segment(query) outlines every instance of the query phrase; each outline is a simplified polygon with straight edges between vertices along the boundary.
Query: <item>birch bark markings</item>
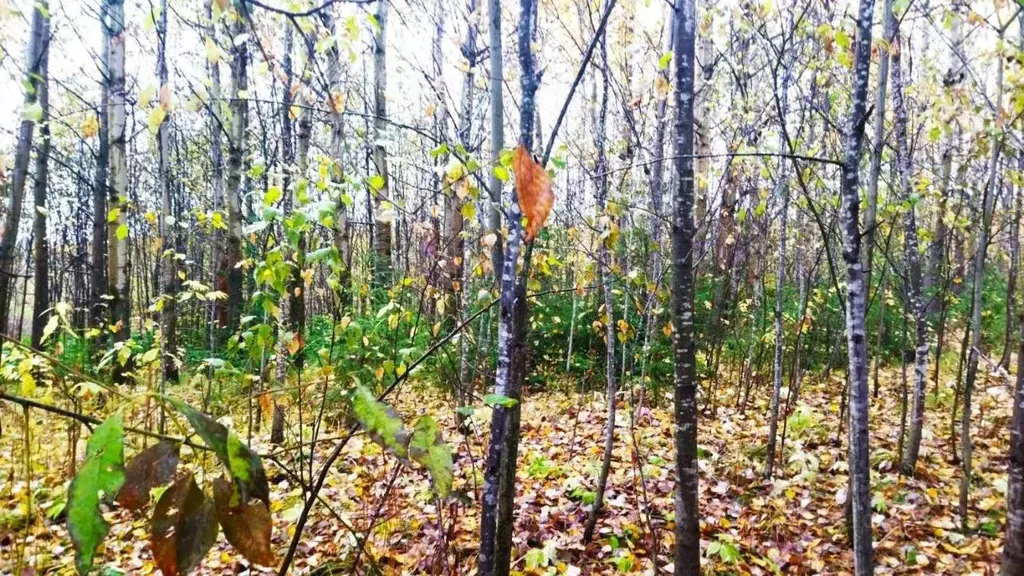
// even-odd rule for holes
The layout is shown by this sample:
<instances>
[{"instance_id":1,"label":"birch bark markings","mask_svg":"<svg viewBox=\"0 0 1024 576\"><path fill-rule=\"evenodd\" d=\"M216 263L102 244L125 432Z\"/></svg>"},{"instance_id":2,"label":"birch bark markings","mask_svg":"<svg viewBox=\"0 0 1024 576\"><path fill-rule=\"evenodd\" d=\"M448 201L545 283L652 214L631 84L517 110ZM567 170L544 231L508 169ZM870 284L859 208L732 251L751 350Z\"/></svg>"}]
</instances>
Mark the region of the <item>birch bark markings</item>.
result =
<instances>
[{"instance_id":1,"label":"birch bark markings","mask_svg":"<svg viewBox=\"0 0 1024 576\"><path fill-rule=\"evenodd\" d=\"M512 406L498 405L493 407L488 450L484 468L481 520L481 542L478 557L478 575L485 576L509 574L511 549L511 508L514 497L515 468L517 459L519 424L520 374L522 358L515 358L516 349L522 354L523 327L519 316L525 317L525 303L517 273L519 254L523 236L522 216L514 186L507 214L508 230L501 271L501 288L497 342L497 364L494 392L516 402ZM539 82L531 46L531 32L537 6L535 0L520 0L520 20L516 32L521 70L520 143L527 151L532 150L535 95ZM498 5L496 0L490 0L494 11ZM495 114L492 102L492 123Z\"/></svg>"},{"instance_id":2,"label":"birch bark markings","mask_svg":"<svg viewBox=\"0 0 1024 576\"><path fill-rule=\"evenodd\" d=\"M108 227L108 273L109 291L111 295L112 323L115 327L114 339L116 343L122 343L130 337L130 291L131 283L127 220L128 198L128 180L126 126L125 46L126 42L124 0L107 0L110 31L110 92L109 107L110 177L111 181L110 198L111 211L116 211L116 217L107 217ZM117 382L123 382L130 367L114 362L114 377Z\"/></svg>"},{"instance_id":3,"label":"birch bark markings","mask_svg":"<svg viewBox=\"0 0 1024 576\"><path fill-rule=\"evenodd\" d=\"M860 221L859 170L864 138L864 126L867 120L867 96L870 70L874 0L860 0L856 23L857 28L852 83L852 105L846 127L844 161L841 173L840 215L843 244L843 258L847 275L846 323L849 375L849 454L850 494L852 513L852 539L854 551L854 571L857 576L872 575L874 565L872 540L868 418L868 360L865 329L866 286L862 262Z\"/></svg>"},{"instance_id":4,"label":"birch bark markings","mask_svg":"<svg viewBox=\"0 0 1024 576\"><path fill-rule=\"evenodd\" d=\"M982 291L986 258L995 200L999 184L997 178L1004 135L998 131L992 138L987 181L984 191L982 206L982 223L977 232L973 269L972 292L971 340L964 384L961 419L961 479L959 495L959 509L962 527L966 531L969 525L968 502L972 470L972 455L973 449L970 429L973 391L977 376L981 343ZM1000 55L997 59L995 110L993 124L997 127L1003 126L1000 119L1003 93L1004 59Z\"/></svg>"},{"instance_id":5,"label":"birch bark markings","mask_svg":"<svg viewBox=\"0 0 1024 576\"><path fill-rule=\"evenodd\" d=\"M387 112L386 96L387 84L387 38L388 0L378 0L376 12L377 26L375 30L373 46L374 80L374 107L372 160L377 174L381 179L381 187L374 192L374 206L376 235L375 239L374 284L376 288L389 287L392 280L392 223L383 215L385 203L389 198L390 187L387 151L382 142L386 128Z\"/></svg>"},{"instance_id":6,"label":"birch bark markings","mask_svg":"<svg viewBox=\"0 0 1024 576\"><path fill-rule=\"evenodd\" d=\"M675 517L675 541L674 556L675 574L696 576L700 574L697 447L696 360L693 338L694 290L693 266L694 228L694 82L696 27L696 0L678 0L675 5L672 23L674 30L675 112L674 123L675 135L673 164L677 181L672 223L672 267L671 304L673 328L672 341L674 364L674 414L675 422L674 441L676 454L674 499Z\"/></svg>"},{"instance_id":7,"label":"birch bark markings","mask_svg":"<svg viewBox=\"0 0 1024 576\"><path fill-rule=\"evenodd\" d=\"M243 160L248 119L248 42L241 37L245 32L245 23L248 16L244 9L245 4L241 2L229 16L231 20L229 31L231 38L231 76L230 131L228 138L228 161L225 193L228 221L226 249L220 265L225 285L217 287L228 294L225 336L237 328L242 308L243 272L237 265L242 260L242 218L240 198Z\"/></svg>"},{"instance_id":8,"label":"birch bark markings","mask_svg":"<svg viewBox=\"0 0 1024 576\"><path fill-rule=\"evenodd\" d=\"M912 160L908 142L908 116L905 98L901 59L902 42L898 24L891 38L892 74L892 94L894 118L894 132L897 143L896 153L899 182L900 198L903 204L904 254L906 269L906 279L907 311L914 321L914 384L908 440L905 444L900 468L903 475L914 476L921 442L925 404L928 353L926 312L922 292L922 270L918 245L918 233L915 214L916 203L911 190Z\"/></svg>"}]
</instances>

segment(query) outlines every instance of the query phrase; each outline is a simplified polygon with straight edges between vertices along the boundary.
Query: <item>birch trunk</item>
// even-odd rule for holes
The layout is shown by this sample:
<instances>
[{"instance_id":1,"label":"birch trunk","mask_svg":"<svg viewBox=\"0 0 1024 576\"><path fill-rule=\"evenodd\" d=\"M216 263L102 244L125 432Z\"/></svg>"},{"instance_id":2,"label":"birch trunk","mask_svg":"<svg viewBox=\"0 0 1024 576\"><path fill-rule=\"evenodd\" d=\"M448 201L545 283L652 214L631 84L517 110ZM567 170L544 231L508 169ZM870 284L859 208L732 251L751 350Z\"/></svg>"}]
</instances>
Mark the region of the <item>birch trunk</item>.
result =
<instances>
[{"instance_id":1,"label":"birch trunk","mask_svg":"<svg viewBox=\"0 0 1024 576\"><path fill-rule=\"evenodd\" d=\"M490 70L489 74L490 108L490 164L492 168L500 164L500 154L504 144L503 75L503 64L501 26L501 0L488 0L489 36L489 50ZM489 174L488 189L490 204L487 214L485 234L497 234L501 227L500 211L502 204L502 182L491 169ZM496 283L500 286L503 269L503 249L501 241L495 241L492 248L492 264Z\"/></svg>"},{"instance_id":2,"label":"birch trunk","mask_svg":"<svg viewBox=\"0 0 1024 576\"><path fill-rule=\"evenodd\" d=\"M894 131L897 143L896 158L899 175L900 198L904 204L903 221L906 270L907 313L914 319L914 382L908 438L902 455L901 474L909 476L914 476L921 443L925 405L928 353L926 312L922 292L922 274L918 244L918 233L915 214L916 209L911 190L912 159L908 141L908 115L904 92L904 82L901 63L901 36L898 25L890 41L892 56L892 97L895 120Z\"/></svg>"},{"instance_id":3,"label":"birch trunk","mask_svg":"<svg viewBox=\"0 0 1024 576\"><path fill-rule=\"evenodd\" d=\"M852 511L852 527L851 536L854 552L854 571L857 576L867 576L873 573L874 564L872 539L868 415L868 360L865 330L866 285L862 265L861 234L859 216L859 167L864 142L864 125L867 120L867 97L871 59L873 0L860 0L857 18L856 46L853 69L852 104L846 131L845 156L842 171L840 216L843 241L843 258L847 275L846 323L848 357L849 429L848 464L850 479L850 499Z\"/></svg>"},{"instance_id":4,"label":"birch trunk","mask_svg":"<svg viewBox=\"0 0 1024 576\"><path fill-rule=\"evenodd\" d=\"M225 336L237 329L243 305L243 272L237 265L242 259L242 247L243 239L241 206L240 199L242 176L242 168L248 119L248 41L240 38L246 31L245 23L248 16L242 3L235 9L229 29L231 37L231 75L230 132L228 140L228 162L225 193L228 221L226 249L220 265L225 284L217 289L227 293L227 312Z\"/></svg>"},{"instance_id":5,"label":"birch trunk","mask_svg":"<svg viewBox=\"0 0 1024 576\"><path fill-rule=\"evenodd\" d=\"M885 142L885 120L886 98L890 51L883 42L879 47L875 110L870 170L868 179L866 211L864 221L865 239L863 268L866 288L870 293L873 268L873 257L878 199L878 188L882 159L882 154ZM883 39L890 40L892 36L893 22L893 0L883 0Z\"/></svg>"},{"instance_id":6,"label":"birch trunk","mask_svg":"<svg viewBox=\"0 0 1024 576\"><path fill-rule=\"evenodd\" d=\"M675 517L675 537L674 562L676 574L698 576L700 572L697 447L697 412L696 395L697 383L693 320L694 302L693 252L695 231L694 222L694 96L696 21L696 0L679 0L675 5L672 25L674 30L675 110L674 172L677 179L672 224L672 320L673 324L672 343L675 373L674 388L675 450L676 454L674 499Z\"/></svg>"},{"instance_id":7,"label":"birch trunk","mask_svg":"<svg viewBox=\"0 0 1024 576\"><path fill-rule=\"evenodd\" d=\"M126 148L126 97L125 74L126 40L124 0L107 0L110 31L110 96L109 107L110 131L110 175L111 179L110 206L117 211L117 218L108 218L108 273L109 291L111 295L112 323L115 327L114 339L116 343L122 343L130 337L130 312L131 284L127 221L128 199L128 179ZM122 383L131 367L114 361L114 373L115 381Z\"/></svg>"},{"instance_id":8,"label":"birch trunk","mask_svg":"<svg viewBox=\"0 0 1024 576\"><path fill-rule=\"evenodd\" d=\"M343 157L345 148L344 137L344 87L342 83L343 63L336 43L332 42L327 49L328 63L327 75L329 104L331 123L331 136L329 152L333 165L330 178L334 184L341 184L344 180L345 163ZM333 234L333 243L338 252L340 266L337 277L339 288L340 307L344 310L352 306L351 269L351 226L349 222L348 208L343 195L339 193L334 205L336 222ZM323 26L333 34L337 34L335 21L328 11L321 11L320 18Z\"/></svg>"},{"instance_id":9,"label":"birch trunk","mask_svg":"<svg viewBox=\"0 0 1024 576\"><path fill-rule=\"evenodd\" d=\"M375 234L374 284L376 288L389 287L392 280L392 222L384 216L386 202L391 202L387 151L382 142L387 122L387 106L386 102L387 80L387 35L388 0L378 0L376 12L377 25L373 45L374 81L374 104L373 137L372 158L374 167L382 182L381 187L374 192Z\"/></svg>"}]
</instances>

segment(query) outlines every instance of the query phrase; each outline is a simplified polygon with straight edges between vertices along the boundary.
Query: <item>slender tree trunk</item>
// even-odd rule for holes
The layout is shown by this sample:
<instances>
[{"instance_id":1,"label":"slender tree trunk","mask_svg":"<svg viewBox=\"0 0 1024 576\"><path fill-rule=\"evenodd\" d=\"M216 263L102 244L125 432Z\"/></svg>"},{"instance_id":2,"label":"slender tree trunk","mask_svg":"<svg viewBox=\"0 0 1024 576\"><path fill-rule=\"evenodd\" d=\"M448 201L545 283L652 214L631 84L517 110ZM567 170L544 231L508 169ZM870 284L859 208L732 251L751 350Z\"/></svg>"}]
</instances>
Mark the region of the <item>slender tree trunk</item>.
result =
<instances>
[{"instance_id":1,"label":"slender tree trunk","mask_svg":"<svg viewBox=\"0 0 1024 576\"><path fill-rule=\"evenodd\" d=\"M951 181L953 156L959 140L957 123L951 119L949 128L944 133L940 168L939 199L933 226L933 239L928 248L928 270L924 277L924 293L929 299L929 312L938 311L941 317L939 333L944 331L946 295L949 289L948 282L942 282L947 268L947 249L950 231L946 223L946 217ZM952 4L950 12L952 22L949 31L951 50L944 89L948 90L952 87L962 65L959 56L962 40L959 8L957 4ZM941 338L937 346L940 351L942 346ZM935 362L938 369L938 355ZM936 376L936 390L939 384Z\"/></svg>"},{"instance_id":2,"label":"slender tree trunk","mask_svg":"<svg viewBox=\"0 0 1024 576\"><path fill-rule=\"evenodd\" d=\"M157 257L165 259L162 269L161 322L163 382L178 382L178 341L177 332L178 316L176 303L177 299L178 283L175 234L174 229L177 224L172 195L174 183L170 165L170 141L171 115L169 100L165 102L164 94L170 95L171 89L168 79L167 56L167 0L162 0L157 25L158 44L157 71L160 83L161 97L160 105L166 113L165 117L158 130L157 139L160 184L162 203L162 216L159 225L161 243Z\"/></svg>"},{"instance_id":3,"label":"slender tree trunk","mask_svg":"<svg viewBox=\"0 0 1024 576\"><path fill-rule=\"evenodd\" d=\"M899 173L900 196L904 204L903 221L905 245L907 312L914 321L914 382L909 434L902 456L901 473L908 476L914 475L921 444L925 405L928 353L926 312L922 292L922 274L918 244L918 232L911 189L912 160L908 140L908 118L901 62L901 36L898 25L890 40L892 55L892 95L895 120L894 131L897 142L897 162Z\"/></svg>"},{"instance_id":4,"label":"slender tree trunk","mask_svg":"<svg viewBox=\"0 0 1024 576\"><path fill-rule=\"evenodd\" d=\"M868 360L865 329L866 287L862 266L861 235L859 216L859 166L864 142L864 125L867 120L867 98L872 40L873 0L860 0L857 18L856 45L853 68L852 106L846 130L845 157L842 172L840 216L843 235L843 255L847 276L846 320L849 376L849 455L850 493L852 513L852 538L854 553L854 571L857 576L872 575L874 566L871 524L871 507L868 418Z\"/></svg>"},{"instance_id":5,"label":"slender tree trunk","mask_svg":"<svg viewBox=\"0 0 1024 576\"><path fill-rule=\"evenodd\" d=\"M462 208L470 199L460 199L457 193L450 195L447 227L449 240L449 278L455 309L453 316L461 324L468 320L470 303L468 296L471 279L470 268L467 264L470 254L469 244L464 241L463 232L465 225ZM463 81L459 119L458 140L466 150L471 149L472 126L475 104L475 84L478 59L476 12L478 7L477 0L467 0L467 23L465 39L461 47L462 55L467 59L467 68ZM459 338L459 387L457 398L460 406L467 406L472 402L470 366L469 330ZM460 412L458 416L461 425L464 419Z\"/></svg>"},{"instance_id":6,"label":"slender tree trunk","mask_svg":"<svg viewBox=\"0 0 1024 576\"><path fill-rule=\"evenodd\" d=\"M988 170L988 178L983 196L981 227L977 229L972 286L971 344L969 352L962 399L961 426L961 460L962 472L959 497L959 509L962 528L965 532L969 526L968 507L969 490L972 472L972 457L973 445L970 434L973 389L977 377L981 340L982 295L985 269L985 264L995 199L998 186L998 172L1000 155L1003 144L1003 134L996 134L993 139ZM994 102L998 103L1002 102L1004 59L997 58L996 95Z\"/></svg>"},{"instance_id":7,"label":"slender tree trunk","mask_svg":"<svg viewBox=\"0 0 1024 576\"><path fill-rule=\"evenodd\" d=\"M774 315L774 332L773 391L771 400L769 422L769 434L766 452L764 475L768 478L772 478L775 461L776 441L778 431L779 409L783 376L785 335L783 329L783 307L785 295L787 231L790 195L787 179L788 160L780 159L775 195L781 198L779 237L779 248ZM790 66L787 60L783 65L783 74L779 98L779 150L786 149L787 138L785 124L788 111L788 92L791 79ZM788 60L789 56L784 54L781 58ZM792 31L792 21L789 27Z\"/></svg>"},{"instance_id":8,"label":"slender tree trunk","mask_svg":"<svg viewBox=\"0 0 1024 576\"><path fill-rule=\"evenodd\" d=\"M374 270L374 286L379 288L391 286L392 278L392 227L391 220L384 216L386 205L392 201L387 151L381 141L384 137L387 120L386 92L387 88L387 39L388 0L378 0L376 14L377 25L373 45L374 83L374 142L372 150L373 163L380 180L380 187L374 191L375 227L376 228Z\"/></svg>"},{"instance_id":9,"label":"slender tree trunk","mask_svg":"<svg viewBox=\"0 0 1024 576\"><path fill-rule=\"evenodd\" d=\"M611 260L607 244L602 241L598 255L598 267L605 312L605 364L607 415L602 462L596 489L596 496L585 527L583 537L584 543L589 543L592 539L598 516L602 510L614 446L617 386L615 366L615 319L612 290L610 285L612 277L610 272ZM600 41L602 90L595 134L595 142L597 153L597 160L595 165L598 219L602 216L609 217L605 212L608 192L607 156L605 147L609 90L609 78L607 56L607 35L603 32Z\"/></svg>"},{"instance_id":10,"label":"slender tree trunk","mask_svg":"<svg viewBox=\"0 0 1024 576\"><path fill-rule=\"evenodd\" d=\"M700 574L697 445L697 410L696 395L697 383L693 320L694 304L693 250L695 233L694 218L694 95L696 20L696 0L678 0L673 13L675 88L675 157L673 161L677 184L672 223L672 319L673 325L672 344L675 369L674 395L675 443L676 458L674 499L675 517L675 538L674 562L676 575L696 576Z\"/></svg>"},{"instance_id":11,"label":"slender tree trunk","mask_svg":"<svg viewBox=\"0 0 1024 576\"><path fill-rule=\"evenodd\" d=\"M885 125L886 97L890 52L886 44L879 44L877 77L870 171L867 184L867 203L864 221L865 243L863 254L863 264L865 285L870 294L873 268L872 262L876 231L878 196L878 188L885 137ZM883 39L888 41L892 38L893 22L893 0L883 0Z\"/></svg>"},{"instance_id":12,"label":"slender tree trunk","mask_svg":"<svg viewBox=\"0 0 1024 576\"><path fill-rule=\"evenodd\" d=\"M494 167L500 165L500 154L504 146L503 65L501 26L501 0L488 0L489 38L489 52L490 70L489 74L490 108L490 166ZM488 189L490 204L487 214L485 234L498 234L501 227L502 183L492 168L489 174ZM492 262L496 284L500 285L503 268L503 251L502 242L495 241L492 248Z\"/></svg>"},{"instance_id":13,"label":"slender tree trunk","mask_svg":"<svg viewBox=\"0 0 1024 576\"><path fill-rule=\"evenodd\" d=\"M497 344L498 358L494 392L515 401L511 406L497 405L493 410L490 441L484 468L484 483L481 522L481 544L478 559L478 573L482 576L508 576L511 560L515 476L518 450L522 386L525 369L525 339L527 302L525 290L527 269L521 278L516 272L523 235L522 217L517 194L514 189L508 211L508 231L501 278L501 294ZM537 0L520 0L520 15L517 36L521 72L520 127L520 145L528 152L533 149L535 96L540 80L531 46L532 23L537 16ZM532 245L529 241L526 250L525 260L528 266Z\"/></svg>"},{"instance_id":14,"label":"slender tree trunk","mask_svg":"<svg viewBox=\"0 0 1024 576\"><path fill-rule=\"evenodd\" d=\"M333 163L331 179L334 184L341 184L344 180L345 163L343 158L344 150L344 87L342 83L342 75L343 65L337 43L332 42L327 49L328 61L327 77L331 123L330 157ZM352 306L351 267L352 252L351 239L351 226L349 222L348 206L344 195L339 193L334 205L335 213L335 227L333 233L333 242L339 256L339 266L337 274L339 289L340 307L344 310ZM329 11L320 11L320 18L323 26L333 34L337 33L336 24Z\"/></svg>"},{"instance_id":15,"label":"slender tree trunk","mask_svg":"<svg viewBox=\"0 0 1024 576\"><path fill-rule=\"evenodd\" d=\"M107 221L108 217L107 200L109 194L108 187L109 151L109 105L111 73L110 68L110 49L111 27L108 20L109 14L109 4L104 0L100 6L100 22L103 35L100 52L101 80L101 100L98 112L97 149L92 197L92 229L90 263L90 324L95 328L100 328L107 320L107 305L102 296L107 293L108 283L106 275L107 267Z\"/></svg>"},{"instance_id":16,"label":"slender tree trunk","mask_svg":"<svg viewBox=\"0 0 1024 576\"><path fill-rule=\"evenodd\" d=\"M31 327L31 344L35 349L40 347L44 329L48 319L48 311L50 307L49 254L47 227L47 193L49 182L49 159L51 147L49 92L49 45L50 27L49 16L43 18L43 43L40 53L38 92L38 101L41 111L39 142L35 162L33 227L34 249L34 298ZM46 9L48 5L44 2L41 6Z\"/></svg>"},{"instance_id":17,"label":"slender tree trunk","mask_svg":"<svg viewBox=\"0 0 1024 576\"><path fill-rule=\"evenodd\" d=\"M40 105L37 101L40 90L40 68L48 39L46 34L48 17L48 5L44 2L33 9L31 25L26 53L26 85L14 163L9 205L0 242L0 332L7 334L9 330L9 305L14 276L15 254L33 140L35 125L40 119L38 112Z\"/></svg>"},{"instance_id":18,"label":"slender tree trunk","mask_svg":"<svg viewBox=\"0 0 1024 576\"><path fill-rule=\"evenodd\" d=\"M1016 331L1015 321L1017 316L1016 308L1017 302L1017 284L1019 272L1020 250L1020 236L1019 231L1022 212L1022 198L1024 198L1024 186L1017 185L1017 192L1012 199L1013 213L1010 219L1009 241L1010 247L1006 302L1006 324L1004 350L999 363L1004 370L1009 370L1013 345L1013 336ZM1020 173L1024 175L1024 154L1019 154L1018 169Z\"/></svg>"},{"instance_id":19,"label":"slender tree trunk","mask_svg":"<svg viewBox=\"0 0 1024 576\"><path fill-rule=\"evenodd\" d=\"M1008 469L1007 513L1007 526L1004 547L1002 572L1003 576L1017 576L1024 573L1024 316L1019 323L1021 329L1017 361L1017 377L1013 405L1013 414L1010 433L1010 455Z\"/></svg>"},{"instance_id":20,"label":"slender tree trunk","mask_svg":"<svg viewBox=\"0 0 1024 576\"><path fill-rule=\"evenodd\" d=\"M224 169L221 120L217 116L218 104L221 98L220 69L219 62L207 60L207 70L210 81L210 104L208 108L208 118L210 142L211 166L212 209L219 213L224 209L223 176ZM226 282L220 263L224 249L224 235L222 230L212 226L210 249L210 271L211 287L220 291ZM210 302L209 313L208 341L211 352L216 351L218 330L227 324L227 308L223 299L215 299ZM212 21L213 15L212 7L214 0L208 0L206 4L206 16L210 23L206 27L206 35L212 40L216 37L216 31Z\"/></svg>"},{"instance_id":21,"label":"slender tree trunk","mask_svg":"<svg viewBox=\"0 0 1024 576\"><path fill-rule=\"evenodd\" d=\"M125 14L123 0L106 0L108 4L108 15L111 34L110 45L110 104L109 108L110 130L110 174L111 180L110 205L117 214L116 218L108 218L108 274L109 290L111 295L112 323L115 328L114 341L120 345L130 338L131 271L128 238L127 212L129 208L127 153L125 65L126 45ZM114 361L114 376L116 382L123 382L131 366Z\"/></svg>"},{"instance_id":22,"label":"slender tree trunk","mask_svg":"<svg viewBox=\"0 0 1024 576\"><path fill-rule=\"evenodd\" d=\"M228 28L231 36L231 70L230 133L228 139L228 155L225 194L228 222L226 248L219 266L224 285L217 288L227 294L227 315L222 336L225 340L238 327L243 307L243 271L237 264L242 260L243 237L241 203L240 197L248 118L248 40L243 36L246 32L245 23L249 17L245 9L246 3L237 4L235 19Z\"/></svg>"}]
</instances>

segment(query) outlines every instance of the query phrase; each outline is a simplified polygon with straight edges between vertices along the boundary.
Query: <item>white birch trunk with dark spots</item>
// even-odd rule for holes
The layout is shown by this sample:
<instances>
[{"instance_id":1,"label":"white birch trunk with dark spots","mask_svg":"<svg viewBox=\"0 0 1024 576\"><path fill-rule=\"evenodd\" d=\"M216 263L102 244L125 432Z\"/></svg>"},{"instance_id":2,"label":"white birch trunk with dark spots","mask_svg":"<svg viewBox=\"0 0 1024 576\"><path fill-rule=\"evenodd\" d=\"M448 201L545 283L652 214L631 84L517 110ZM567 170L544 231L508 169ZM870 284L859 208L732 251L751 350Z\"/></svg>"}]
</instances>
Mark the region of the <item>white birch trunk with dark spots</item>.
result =
<instances>
[{"instance_id":1,"label":"white birch trunk with dark spots","mask_svg":"<svg viewBox=\"0 0 1024 576\"><path fill-rule=\"evenodd\" d=\"M897 143L896 158L899 176L900 198L904 205L903 219L906 272L907 312L914 321L914 373L913 396L910 413L909 433L902 456L901 473L913 477L920 450L924 417L928 353L926 313L922 289L922 270L918 245L918 233L915 214L916 202L912 197L911 178L913 168L908 141L908 117L901 61L901 38L898 26L890 42L892 57L892 95L895 120L894 132Z\"/></svg>"},{"instance_id":2,"label":"white birch trunk with dark spots","mask_svg":"<svg viewBox=\"0 0 1024 576\"><path fill-rule=\"evenodd\" d=\"M866 303L866 288L862 260L861 232L859 214L859 170L864 138L864 126L867 120L867 97L871 59L873 0L860 0L856 22L857 28L853 72L852 103L846 129L845 156L842 171L840 215L843 244L843 257L847 278L846 323L848 358L849 428L848 465L850 477L849 495L852 513L851 539L854 551L854 571L857 576L867 576L873 573L874 562L872 537L868 415L868 361L865 327Z\"/></svg>"}]
</instances>

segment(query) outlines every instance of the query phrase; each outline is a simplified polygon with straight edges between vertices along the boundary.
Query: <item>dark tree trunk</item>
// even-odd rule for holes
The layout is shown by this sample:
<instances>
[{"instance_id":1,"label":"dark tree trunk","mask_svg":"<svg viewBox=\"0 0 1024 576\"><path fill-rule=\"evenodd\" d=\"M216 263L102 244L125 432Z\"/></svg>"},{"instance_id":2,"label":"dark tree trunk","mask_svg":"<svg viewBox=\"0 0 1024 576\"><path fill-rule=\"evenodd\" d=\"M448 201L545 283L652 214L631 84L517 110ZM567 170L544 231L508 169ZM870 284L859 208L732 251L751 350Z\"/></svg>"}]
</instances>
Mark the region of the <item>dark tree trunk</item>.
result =
<instances>
[{"instance_id":1,"label":"dark tree trunk","mask_svg":"<svg viewBox=\"0 0 1024 576\"><path fill-rule=\"evenodd\" d=\"M0 333L8 334L9 330L9 313L14 273L16 248L35 126L38 120L30 117L23 117L20 123L13 169L12 185L9 192L10 200L0 243ZM24 98L24 109L29 110L39 105L37 101L40 85L40 70L45 49L48 40L46 32L48 28L48 9L45 2L33 9L31 26L26 53L26 88Z\"/></svg>"},{"instance_id":2,"label":"dark tree trunk","mask_svg":"<svg viewBox=\"0 0 1024 576\"><path fill-rule=\"evenodd\" d=\"M31 345L36 348L40 347L44 329L48 319L48 311L50 307L49 254L47 231L47 194L49 174L49 159L51 147L49 93L49 17L43 23L43 44L40 55L39 103L42 113L40 128L40 139L35 162L33 227L34 249L34 297L31 328Z\"/></svg>"},{"instance_id":3,"label":"dark tree trunk","mask_svg":"<svg viewBox=\"0 0 1024 576\"><path fill-rule=\"evenodd\" d=\"M673 162L677 184L672 223L672 319L673 325L672 344L675 369L674 390L675 448L676 453L674 502L675 514L675 542L674 557L675 573L690 576L700 575L697 445L697 407L696 398L697 382L694 337L694 299L693 252L695 231L694 220L694 91L696 20L696 0L679 0L675 5L672 25L674 29L675 109L675 158Z\"/></svg>"}]
</instances>

